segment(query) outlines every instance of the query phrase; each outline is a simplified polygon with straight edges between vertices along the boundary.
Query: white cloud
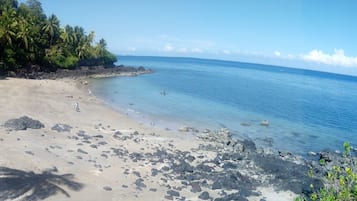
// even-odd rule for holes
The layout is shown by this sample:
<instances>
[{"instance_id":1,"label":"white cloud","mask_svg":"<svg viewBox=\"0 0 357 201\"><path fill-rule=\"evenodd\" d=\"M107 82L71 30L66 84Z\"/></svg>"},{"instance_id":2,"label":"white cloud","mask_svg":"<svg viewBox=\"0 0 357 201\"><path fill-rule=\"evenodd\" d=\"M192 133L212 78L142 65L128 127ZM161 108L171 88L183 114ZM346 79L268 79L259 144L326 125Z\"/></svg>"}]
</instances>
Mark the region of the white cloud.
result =
<instances>
[{"instance_id":1,"label":"white cloud","mask_svg":"<svg viewBox=\"0 0 357 201\"><path fill-rule=\"evenodd\" d=\"M179 48L177 51L177 52L182 53L187 53L190 51L186 48Z\"/></svg>"},{"instance_id":2,"label":"white cloud","mask_svg":"<svg viewBox=\"0 0 357 201\"><path fill-rule=\"evenodd\" d=\"M327 54L320 50L314 49L307 54L305 55L301 55L302 59L306 61L310 61L325 64L331 65L335 65L349 67L357 67L357 57L354 57L346 56L343 49L335 49L333 54Z\"/></svg>"},{"instance_id":3,"label":"white cloud","mask_svg":"<svg viewBox=\"0 0 357 201\"><path fill-rule=\"evenodd\" d=\"M196 53L201 53L204 51L202 49L198 48L193 48L192 47L191 52Z\"/></svg>"},{"instance_id":4,"label":"white cloud","mask_svg":"<svg viewBox=\"0 0 357 201\"><path fill-rule=\"evenodd\" d=\"M223 52L222 50L223 54L230 55L232 53L228 50L223 50Z\"/></svg>"},{"instance_id":5,"label":"white cloud","mask_svg":"<svg viewBox=\"0 0 357 201\"><path fill-rule=\"evenodd\" d=\"M128 50L131 52L135 52L136 51L136 47L128 47Z\"/></svg>"},{"instance_id":6,"label":"white cloud","mask_svg":"<svg viewBox=\"0 0 357 201\"><path fill-rule=\"evenodd\" d=\"M170 44L166 44L163 49L164 52L171 52L175 50L175 48Z\"/></svg>"},{"instance_id":7,"label":"white cloud","mask_svg":"<svg viewBox=\"0 0 357 201\"><path fill-rule=\"evenodd\" d=\"M291 54L288 54L286 58L289 59L295 59L295 56Z\"/></svg>"},{"instance_id":8,"label":"white cloud","mask_svg":"<svg viewBox=\"0 0 357 201\"><path fill-rule=\"evenodd\" d=\"M274 54L274 55L278 57L282 55L281 54L279 51L275 51Z\"/></svg>"}]
</instances>

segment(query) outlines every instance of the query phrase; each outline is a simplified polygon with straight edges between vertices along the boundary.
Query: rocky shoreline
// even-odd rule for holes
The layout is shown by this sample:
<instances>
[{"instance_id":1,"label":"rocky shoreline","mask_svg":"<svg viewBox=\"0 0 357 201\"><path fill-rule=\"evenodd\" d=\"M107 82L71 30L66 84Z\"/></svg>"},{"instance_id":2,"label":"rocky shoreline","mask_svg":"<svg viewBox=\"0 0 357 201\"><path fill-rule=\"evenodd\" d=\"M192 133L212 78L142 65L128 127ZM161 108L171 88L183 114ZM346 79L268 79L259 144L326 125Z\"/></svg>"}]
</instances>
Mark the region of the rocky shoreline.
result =
<instances>
[{"instance_id":1,"label":"rocky shoreline","mask_svg":"<svg viewBox=\"0 0 357 201\"><path fill-rule=\"evenodd\" d=\"M20 78L33 79L49 79L72 78L92 78L113 77L122 75L129 76L135 76L143 74L148 74L153 72L153 70L145 68L141 66L137 67L120 65L118 66L81 66L71 70L67 69L58 69L53 72L46 72L35 69L40 69L40 67L36 67L30 68L32 70L24 70L17 72L8 72L8 77Z\"/></svg>"},{"instance_id":2,"label":"rocky shoreline","mask_svg":"<svg viewBox=\"0 0 357 201\"><path fill-rule=\"evenodd\" d=\"M277 191L288 191L298 195L308 196L315 190L323 187L323 178L327 171L331 169L333 165L343 166L347 159L334 153L326 152L319 153L314 159L309 160L288 152L275 152L258 149L253 141L246 139L234 139L228 129L222 129L218 131L206 131L200 132L192 131L191 133L199 143L197 147L187 151L183 151L173 143L169 143L167 147L156 145L147 151L129 151L126 146L114 147L101 153L101 157L109 158L118 157L122 160L129 161L140 166L145 163L150 169L149 176L160 181L160 185L167 189L164 199L169 200L187 200L181 193L185 190L197 195L200 200L228 201L233 200L248 201L248 198L262 196L260 189L271 187ZM77 141L78 145L89 144L91 148L107 147L109 138L122 142L128 142L139 145L145 141L144 134L136 131L125 133L113 129L110 136L96 135L92 136L84 131L69 135L68 139ZM31 129L41 129L45 126L39 121L25 116L18 119L11 119L5 122L4 127L11 131ZM137 178L134 183L138 191L143 191L148 188L148 176L142 176L145 173L126 168L123 174L128 175L133 175ZM63 124L56 124L51 129L60 133L71 133L72 126ZM89 154L85 148L78 148L77 152L85 156ZM102 172L104 165L96 162L95 166ZM104 191L112 191L112 186L103 186ZM95 129L106 129L100 123ZM319 163L320 158L327 162L323 164ZM149 191L156 192L157 188L150 188ZM123 189L129 186L122 184ZM150 136L157 136L153 132ZM260 201L266 200L263 196ZM313 176L307 174L313 172ZM99 139L98 144L95 142Z\"/></svg>"}]
</instances>

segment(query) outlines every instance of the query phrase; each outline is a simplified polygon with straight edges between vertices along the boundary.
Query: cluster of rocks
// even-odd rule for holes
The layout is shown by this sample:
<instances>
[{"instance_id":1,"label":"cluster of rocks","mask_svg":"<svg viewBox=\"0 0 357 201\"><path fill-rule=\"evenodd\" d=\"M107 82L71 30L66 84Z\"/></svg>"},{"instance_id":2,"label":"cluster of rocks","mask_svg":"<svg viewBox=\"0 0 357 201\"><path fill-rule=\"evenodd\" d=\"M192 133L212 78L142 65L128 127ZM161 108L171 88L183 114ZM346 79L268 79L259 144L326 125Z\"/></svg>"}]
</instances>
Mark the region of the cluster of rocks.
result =
<instances>
[{"instance_id":1,"label":"cluster of rocks","mask_svg":"<svg viewBox=\"0 0 357 201\"><path fill-rule=\"evenodd\" d=\"M27 116L22 116L22 117L15 119L11 119L6 121L4 125L5 128L12 130L25 130L29 128L32 129L39 129L44 128L44 124L37 120L35 120Z\"/></svg>"},{"instance_id":2,"label":"cluster of rocks","mask_svg":"<svg viewBox=\"0 0 357 201\"><path fill-rule=\"evenodd\" d=\"M91 135L81 130L68 138L78 141L76 150L70 150L79 159L83 160L88 157L88 161L101 172L111 165L105 165L89 157L89 150L102 150L99 153L101 158L118 157L125 161L130 160L135 163L150 165L149 175L162 181L161 185L167 188L165 199L170 200L186 200L183 190L194 193L198 199L219 201L234 200L247 200L251 196L262 196L257 187L274 187L278 190L288 190L298 194L310 195L313 191L323 186L322 178L334 165L342 166L348 163L348 159L334 152L325 151L318 153L310 154L309 158L304 158L289 152L279 151L269 151L257 147L251 139L240 139L234 138L231 132L225 128L218 131L211 131L207 129L200 132L190 127L185 127L181 132L191 132L199 138L200 143L197 148L186 151L179 150L169 143L169 147L156 145L144 152L144 148L137 152L131 152L122 145L103 150L99 148L108 144L105 140L108 136L117 141L122 141L126 143L140 143L145 142L143 135L135 131L127 134L111 129L112 135L104 136L99 134ZM25 116L18 119L8 120L4 126L14 130L23 130L29 128L44 128L43 123ZM133 184L139 192L148 187L149 191L156 192L156 188L151 188L146 176L142 176L143 173L126 169L124 174L134 174L137 178ZM71 132L72 126L64 124L56 124L51 129L58 132ZM109 191L113 189L109 186L104 186L102 190ZM61 147L51 146L48 150L62 149ZM100 124L95 127L99 130L105 128ZM313 172L313 177L309 176L307 172ZM129 188L126 184L122 188ZM32 155L32 151L26 153ZM323 165L320 160L324 161Z\"/></svg>"},{"instance_id":3,"label":"cluster of rocks","mask_svg":"<svg viewBox=\"0 0 357 201\"><path fill-rule=\"evenodd\" d=\"M118 66L81 66L74 69L56 69L53 71L42 71L40 67L34 68L23 69L17 72L8 72L8 77L13 77L31 79L47 79L68 78L91 77L91 76L106 77L111 77L119 75L123 73L129 73L134 76L141 74L151 73L154 72L150 69L146 69L142 66L138 67L120 65Z\"/></svg>"}]
</instances>

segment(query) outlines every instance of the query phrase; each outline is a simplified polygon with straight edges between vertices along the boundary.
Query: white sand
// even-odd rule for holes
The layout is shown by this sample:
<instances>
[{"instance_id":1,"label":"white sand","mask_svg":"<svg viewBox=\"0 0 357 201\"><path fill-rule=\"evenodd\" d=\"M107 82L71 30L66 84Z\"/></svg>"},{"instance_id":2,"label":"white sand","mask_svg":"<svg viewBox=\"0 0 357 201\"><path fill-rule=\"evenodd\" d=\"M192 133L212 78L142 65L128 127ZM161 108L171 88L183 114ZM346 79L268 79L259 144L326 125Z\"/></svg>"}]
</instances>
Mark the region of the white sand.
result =
<instances>
[{"instance_id":1,"label":"white sand","mask_svg":"<svg viewBox=\"0 0 357 201\"><path fill-rule=\"evenodd\" d=\"M9 119L16 118L26 115L43 123L46 127L38 130L30 129L23 131L8 131L5 127L0 126L0 166L15 169L40 173L47 169L55 167L59 170L56 174L74 174L74 180L85 185L80 191L74 191L64 187L70 198L61 193L49 197L45 200L84 200L88 201L109 200L165 200L167 185L175 186L175 180L164 182L157 177L151 176L151 167L161 168L159 163L157 166L139 161L135 162L113 155L110 148L121 148L126 150L130 153L135 152L153 152L156 147L162 146L169 150L173 148L169 144L183 151L189 151L193 148L197 148L199 142L191 136L174 131L155 130L154 128L145 127L108 107L100 100L89 94L85 87L77 81L67 79L57 80L39 80L8 79L0 81L0 102L1 108L0 125ZM249 198L257 201L265 196L267 201L292 200L294 195L290 193L277 193L272 189L262 189L263 196ZM67 124L73 127L71 132L59 133L50 129L57 123ZM147 187L140 191L136 189L134 183L137 178L132 171L139 171ZM89 138L90 144L85 142L81 139L75 139L79 130L83 130L88 136L101 135L105 138ZM121 131L124 135L133 137L137 142L130 140L117 140L112 135L117 131ZM198 200L197 195L184 188L180 193L185 196L187 200ZM75 111L74 105L78 101L80 112ZM104 186L109 186L113 189L109 191L104 190ZM99 141L106 141L105 145L97 145ZM78 148L89 154L78 153ZM149 188L156 188L157 192L151 192ZM138 130L139 135L129 135ZM89 146L94 144L99 146L96 149ZM208 158L210 153L197 153L198 154L205 154ZM131 174L124 174L125 169ZM128 185L127 189L121 186ZM210 192L211 196L216 192ZM106 154L107 158L102 155Z\"/></svg>"}]
</instances>

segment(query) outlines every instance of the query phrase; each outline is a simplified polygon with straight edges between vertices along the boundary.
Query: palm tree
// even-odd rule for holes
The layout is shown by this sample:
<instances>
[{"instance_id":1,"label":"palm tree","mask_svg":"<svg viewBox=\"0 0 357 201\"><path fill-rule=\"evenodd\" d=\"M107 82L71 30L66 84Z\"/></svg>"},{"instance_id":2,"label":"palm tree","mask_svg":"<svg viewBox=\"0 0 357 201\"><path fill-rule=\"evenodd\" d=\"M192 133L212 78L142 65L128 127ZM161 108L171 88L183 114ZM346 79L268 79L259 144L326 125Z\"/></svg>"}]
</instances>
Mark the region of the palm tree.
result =
<instances>
[{"instance_id":1,"label":"palm tree","mask_svg":"<svg viewBox=\"0 0 357 201\"><path fill-rule=\"evenodd\" d=\"M12 46L13 39L14 39L16 35L16 31L17 21L13 19L17 18L16 17L16 10L12 8L8 7L3 10L1 15L0 18L0 42L5 46Z\"/></svg>"},{"instance_id":2,"label":"palm tree","mask_svg":"<svg viewBox=\"0 0 357 201\"><path fill-rule=\"evenodd\" d=\"M52 46L54 37L59 34L59 28L60 26L58 18L57 19L56 15L52 14L46 21L44 27L43 25L42 30L50 37L50 41L49 45Z\"/></svg>"},{"instance_id":3,"label":"palm tree","mask_svg":"<svg viewBox=\"0 0 357 201\"><path fill-rule=\"evenodd\" d=\"M99 57L103 57L105 54L106 49L107 45L106 41L102 38L97 45L97 53Z\"/></svg>"},{"instance_id":4,"label":"palm tree","mask_svg":"<svg viewBox=\"0 0 357 201\"><path fill-rule=\"evenodd\" d=\"M19 39L21 44L23 44L24 47L27 51L29 48L29 43L30 45L33 41L33 39L30 34L31 32L31 26L26 19L21 17L18 21L18 31L16 35L16 38Z\"/></svg>"}]
</instances>

